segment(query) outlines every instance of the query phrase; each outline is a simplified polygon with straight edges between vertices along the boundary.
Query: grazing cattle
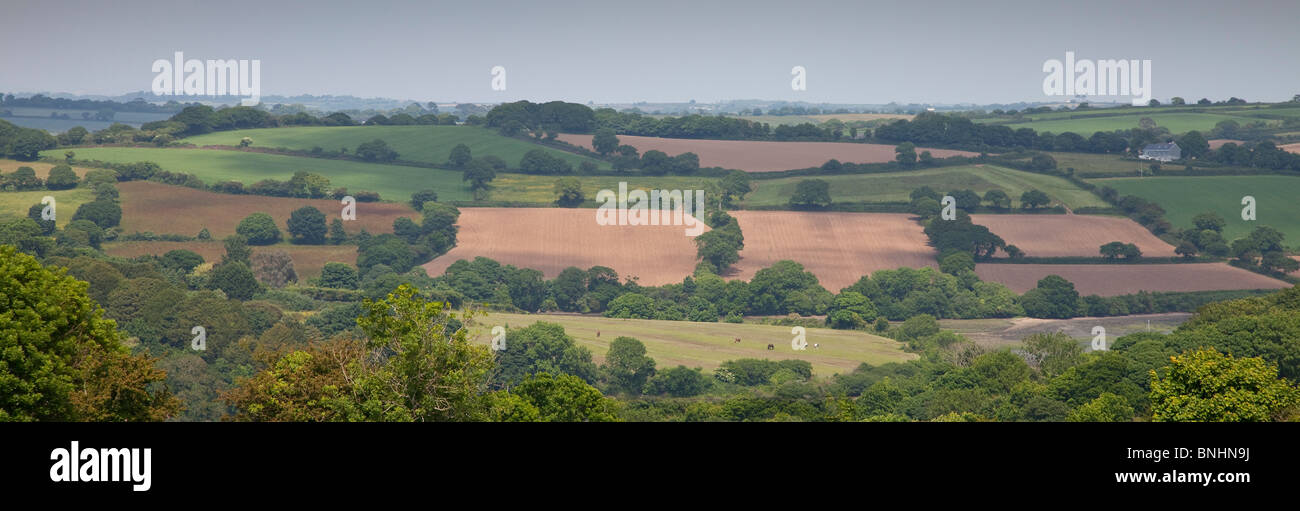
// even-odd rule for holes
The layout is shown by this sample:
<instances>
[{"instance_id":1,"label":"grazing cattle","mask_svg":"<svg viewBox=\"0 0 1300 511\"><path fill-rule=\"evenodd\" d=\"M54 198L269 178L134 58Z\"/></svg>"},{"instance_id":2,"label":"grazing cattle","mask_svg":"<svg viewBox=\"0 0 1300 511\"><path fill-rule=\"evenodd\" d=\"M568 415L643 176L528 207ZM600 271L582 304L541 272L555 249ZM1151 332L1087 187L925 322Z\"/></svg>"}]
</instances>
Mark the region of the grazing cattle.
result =
<instances>
[{"instance_id":1,"label":"grazing cattle","mask_svg":"<svg viewBox=\"0 0 1300 511\"><path fill-rule=\"evenodd\" d=\"M813 345L815 349L819 349L819 343L814 343L814 345Z\"/></svg>"},{"instance_id":2,"label":"grazing cattle","mask_svg":"<svg viewBox=\"0 0 1300 511\"><path fill-rule=\"evenodd\" d=\"M775 348L773 344L768 344L767 346L767 350L774 350Z\"/></svg>"},{"instance_id":3,"label":"grazing cattle","mask_svg":"<svg viewBox=\"0 0 1300 511\"><path fill-rule=\"evenodd\" d=\"M599 338L600 336L601 335L599 330L597 330L596 333L596 337Z\"/></svg>"},{"instance_id":4,"label":"grazing cattle","mask_svg":"<svg viewBox=\"0 0 1300 511\"><path fill-rule=\"evenodd\" d=\"M741 341L742 340L738 337L737 337L732 341L735 343L740 343Z\"/></svg>"}]
</instances>

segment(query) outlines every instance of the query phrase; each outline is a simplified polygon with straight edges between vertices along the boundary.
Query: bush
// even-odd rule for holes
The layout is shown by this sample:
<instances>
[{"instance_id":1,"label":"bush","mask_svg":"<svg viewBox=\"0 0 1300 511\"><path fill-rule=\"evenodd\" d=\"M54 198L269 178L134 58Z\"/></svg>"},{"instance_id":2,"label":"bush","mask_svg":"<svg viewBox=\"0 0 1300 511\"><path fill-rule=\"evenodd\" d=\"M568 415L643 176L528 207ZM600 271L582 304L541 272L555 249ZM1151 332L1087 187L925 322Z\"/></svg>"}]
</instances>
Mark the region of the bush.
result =
<instances>
[{"instance_id":1,"label":"bush","mask_svg":"<svg viewBox=\"0 0 1300 511\"><path fill-rule=\"evenodd\" d=\"M281 234L272 217L265 213L258 212L250 215L240 222L236 230L238 234L247 238L247 243L251 245L270 245L279 242L281 238Z\"/></svg>"}]
</instances>

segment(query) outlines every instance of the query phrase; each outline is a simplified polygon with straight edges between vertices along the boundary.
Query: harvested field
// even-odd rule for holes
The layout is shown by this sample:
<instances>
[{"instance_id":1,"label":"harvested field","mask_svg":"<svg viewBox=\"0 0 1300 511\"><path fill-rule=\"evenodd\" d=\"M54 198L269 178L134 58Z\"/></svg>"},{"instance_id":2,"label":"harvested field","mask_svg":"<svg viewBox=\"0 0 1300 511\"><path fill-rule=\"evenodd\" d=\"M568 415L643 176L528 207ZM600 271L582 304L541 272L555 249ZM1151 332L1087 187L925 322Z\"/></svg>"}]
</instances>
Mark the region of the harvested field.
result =
<instances>
[{"instance_id":1,"label":"harvested field","mask_svg":"<svg viewBox=\"0 0 1300 511\"><path fill-rule=\"evenodd\" d=\"M730 213L738 220L745 238L745 247L731 277L750 280L756 272L781 260L794 260L816 276L824 287L835 292L854 283L863 276L882 269L937 267L933 250L927 243L922 227L905 214L767 211L734 211Z\"/></svg>"},{"instance_id":2,"label":"harvested field","mask_svg":"<svg viewBox=\"0 0 1300 511\"><path fill-rule=\"evenodd\" d=\"M267 213L274 218L284 237L288 238L286 223L293 211L304 206L313 206L325 213L327 225L342 212L342 202L330 199L304 199L246 195L223 194L145 181L119 182L123 212L121 227L125 233L148 232L195 236L202 228L207 228L214 239L220 239L233 234L239 222L248 215L257 212ZM350 235L358 234L363 227L372 234L391 233L394 219L404 215L419 222L420 214L404 203L357 203L356 221L344 221L345 229Z\"/></svg>"},{"instance_id":3,"label":"harvested field","mask_svg":"<svg viewBox=\"0 0 1300 511\"><path fill-rule=\"evenodd\" d=\"M305 283L307 279L318 277L324 265L329 262L342 262L355 266L356 256L356 245L298 245L280 244L278 245L252 247L253 253L281 250L287 252L293 260L295 271L299 278L299 283ZM217 241L169 242L165 241L149 241L145 242L124 242L104 243L103 248L106 253L113 256L131 258L143 255L162 255L172 250L180 249L189 250L199 254L209 263L219 262L225 251L223 242Z\"/></svg>"},{"instance_id":4,"label":"harvested field","mask_svg":"<svg viewBox=\"0 0 1300 511\"><path fill-rule=\"evenodd\" d=\"M37 177L43 180L48 178L49 170L58 164L36 161L28 162L4 159L0 159L0 174L7 174L15 172L20 167L31 167L35 172ZM84 167L73 166L73 170L79 177L83 177L87 170L92 170Z\"/></svg>"},{"instance_id":5,"label":"harvested field","mask_svg":"<svg viewBox=\"0 0 1300 511\"><path fill-rule=\"evenodd\" d=\"M637 277L642 285L659 285L681 282L683 278L692 274L696 263L696 248L692 237L685 235L685 226L640 226L598 225L595 209L529 208L463 208L458 223L457 247L423 266L428 274L435 277L443 274L448 266L462 259L470 260L478 256L489 257L501 263L540 270L548 278L554 278L567 267L589 268L593 266L604 266L614 269L622 278Z\"/></svg>"},{"instance_id":6,"label":"harvested field","mask_svg":"<svg viewBox=\"0 0 1300 511\"><path fill-rule=\"evenodd\" d=\"M1076 256L1100 257L1099 249L1101 245L1114 241L1136 244L1145 257L1175 257L1174 248L1152 234L1142 226L1127 218L1090 215L1012 215L972 215L973 222L987 227L1010 245L1015 245L1031 257L1053 257Z\"/></svg>"},{"instance_id":7,"label":"harvested field","mask_svg":"<svg viewBox=\"0 0 1300 511\"><path fill-rule=\"evenodd\" d=\"M619 135L619 143L634 146L642 153L651 150L658 150L673 156L690 151L699 156L701 167L721 167L756 172L770 172L819 166L831 159L855 163L873 163L893 161L895 157L893 145L829 142L786 142L680 139ZM557 138L568 143L592 149L592 135L578 134L562 134ZM927 150L937 158L959 155L978 156L974 152L939 149L917 148L917 153Z\"/></svg>"},{"instance_id":8,"label":"harvested field","mask_svg":"<svg viewBox=\"0 0 1300 511\"><path fill-rule=\"evenodd\" d=\"M1293 143L1289 144L1279 145L1278 147L1286 151L1293 153L1300 154L1300 143Z\"/></svg>"},{"instance_id":9,"label":"harvested field","mask_svg":"<svg viewBox=\"0 0 1300 511\"><path fill-rule=\"evenodd\" d=\"M1230 139L1214 139L1208 140L1209 148L1212 149L1217 149L1221 147L1227 143L1233 143L1239 145L1244 144L1244 141L1240 140Z\"/></svg>"},{"instance_id":10,"label":"harvested field","mask_svg":"<svg viewBox=\"0 0 1300 511\"><path fill-rule=\"evenodd\" d=\"M1057 264L977 264L976 273L982 280L1000 282L1019 294L1034 288L1039 280L1049 275L1058 275L1074 283L1080 295L1112 296L1135 293L1139 291L1162 292L1255 289L1279 289L1292 287L1285 282L1220 263L1197 263L1193 264L1089 264L1079 265Z\"/></svg>"}]
</instances>

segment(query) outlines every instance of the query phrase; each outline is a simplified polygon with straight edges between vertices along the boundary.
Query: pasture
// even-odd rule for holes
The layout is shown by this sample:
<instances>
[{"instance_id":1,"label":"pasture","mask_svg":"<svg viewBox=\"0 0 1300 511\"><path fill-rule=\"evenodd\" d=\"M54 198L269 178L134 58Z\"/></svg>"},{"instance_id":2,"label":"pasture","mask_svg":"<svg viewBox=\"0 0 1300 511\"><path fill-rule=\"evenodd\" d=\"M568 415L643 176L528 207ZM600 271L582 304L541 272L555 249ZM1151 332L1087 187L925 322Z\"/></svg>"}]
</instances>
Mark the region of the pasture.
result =
<instances>
[{"instance_id":1,"label":"pasture","mask_svg":"<svg viewBox=\"0 0 1300 511\"><path fill-rule=\"evenodd\" d=\"M718 167L755 172L766 172L818 167L831 159L855 163L875 163L893 161L895 157L894 145L841 142L788 142L666 138L619 135L619 143L635 147L643 154L650 150L658 150L672 156L687 152L695 153L699 158L701 167ZM579 134L561 134L559 140L591 149L593 135ZM978 156L974 152L917 147L917 154L929 150L935 158L940 158L957 155Z\"/></svg>"},{"instance_id":2,"label":"pasture","mask_svg":"<svg viewBox=\"0 0 1300 511\"><path fill-rule=\"evenodd\" d=\"M0 192L0 216L11 214L18 217L26 217L30 207L41 202L42 198L46 196L51 196L55 198L55 225L61 228L66 226L70 221L80 205L94 200L94 192L88 188L80 187L67 190L54 191L40 190L9 192Z\"/></svg>"},{"instance_id":3,"label":"pasture","mask_svg":"<svg viewBox=\"0 0 1300 511\"><path fill-rule=\"evenodd\" d=\"M324 151L336 151L345 147L350 155L359 144L377 139L384 140L391 148L399 153L399 159L441 165L446 163L452 149L459 144L467 145L475 157L494 155L504 160L511 169L517 168L524 154L533 149L540 149L570 162L575 168L583 161L594 163L600 168L609 168L607 162L531 143L523 140L501 136L495 130L474 126L343 126L333 127L308 126L236 130L217 132L185 138L180 141L203 147L208 145L237 146L244 137L253 139L253 147L268 148L286 148L291 150L308 151L320 146Z\"/></svg>"},{"instance_id":4,"label":"pasture","mask_svg":"<svg viewBox=\"0 0 1300 511\"><path fill-rule=\"evenodd\" d=\"M766 325L607 318L597 316L546 314L515 314L491 312L475 318L476 341L487 345L491 339L490 331L492 326L519 328L541 321L561 324L576 343L591 350L597 363L603 362L611 341L620 336L634 337L645 344L648 356L655 359L657 368L666 369L680 365L703 368L707 374L729 360L752 358L777 360L792 359L805 360L812 364L815 378L827 378L836 373L849 373L861 363L875 365L916 359L916 355L902 351L901 344L893 340L858 331L811 328L806 332L807 349L799 351L792 350L791 327ZM774 350L766 350L768 344L774 345ZM739 336L741 343L733 342Z\"/></svg>"},{"instance_id":5,"label":"pasture","mask_svg":"<svg viewBox=\"0 0 1300 511\"><path fill-rule=\"evenodd\" d=\"M1223 236L1229 241L1247 234L1258 225L1267 225L1280 230L1286 237L1283 244L1289 247L1300 247L1300 185L1300 177L1268 175L1251 176L1206 176L1192 177L1176 176L1137 178L1098 179L1091 181L1100 186L1109 186L1119 191L1120 195L1136 195L1161 205L1166 211L1166 218L1175 226L1181 228L1193 228L1192 218L1199 213L1214 211L1227 221ZM1256 199L1256 221L1245 221L1241 219L1242 198L1248 195Z\"/></svg>"},{"instance_id":6,"label":"pasture","mask_svg":"<svg viewBox=\"0 0 1300 511\"><path fill-rule=\"evenodd\" d=\"M796 177L754 181L754 191L742 202L746 206L774 206L785 205L793 194L799 181L807 179L821 179L830 182L830 193L833 202L909 202L911 191L927 185L941 193L962 189L970 189L982 195L991 189L1003 189L1012 199L1013 207L1018 207L1021 194L1031 189L1041 190L1053 198L1053 204L1063 204L1071 208L1090 206L1107 207L1100 198L1060 177L1039 174L988 165L933 168L911 171L870 174Z\"/></svg>"},{"instance_id":7,"label":"pasture","mask_svg":"<svg viewBox=\"0 0 1300 511\"><path fill-rule=\"evenodd\" d=\"M1028 127L1040 133L1045 132L1059 133L1072 132L1082 135L1086 138L1093 133L1100 131L1110 131L1137 128L1142 118L1149 117L1159 126L1167 128L1175 135L1195 130L1207 133L1219 122L1232 119L1242 125L1252 122L1261 121L1273 125L1280 122L1271 120L1229 114L1185 112L1173 113L1165 109L1159 113L1138 113L1127 115L1115 115L1069 119L1061 118L1010 123L1005 125L1013 129Z\"/></svg>"},{"instance_id":8,"label":"pasture","mask_svg":"<svg viewBox=\"0 0 1300 511\"><path fill-rule=\"evenodd\" d=\"M227 180L241 181L246 187L263 179L288 180L295 171L303 170L320 174L330 179L332 187L345 187L352 192L364 190L379 192L382 200L406 202L414 191L426 188L436 190L440 202L471 201L472 196L459 171L357 162L353 161L276 155L253 152L207 149L97 147L76 149L78 159L97 160L124 163L140 161L153 161L168 171L194 173L208 185ZM560 176L500 173L491 185L489 200L549 204L555 200L554 186ZM619 181L629 182L629 189L702 189L715 178L666 176L648 177L630 176L577 176L589 201L602 189L617 190ZM42 154L62 156L62 151L52 150Z\"/></svg>"}]
</instances>

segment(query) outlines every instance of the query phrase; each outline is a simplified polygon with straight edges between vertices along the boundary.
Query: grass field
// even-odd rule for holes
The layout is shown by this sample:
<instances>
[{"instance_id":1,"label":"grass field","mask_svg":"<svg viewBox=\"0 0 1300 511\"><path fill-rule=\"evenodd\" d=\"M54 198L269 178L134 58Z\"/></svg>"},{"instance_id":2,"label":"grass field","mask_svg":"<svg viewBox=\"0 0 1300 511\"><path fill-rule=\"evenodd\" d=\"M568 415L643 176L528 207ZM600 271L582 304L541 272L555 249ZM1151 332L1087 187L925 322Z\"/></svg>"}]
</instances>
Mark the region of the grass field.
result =
<instances>
[{"instance_id":1,"label":"grass field","mask_svg":"<svg viewBox=\"0 0 1300 511\"><path fill-rule=\"evenodd\" d=\"M308 151L318 146L327 151L335 151L345 147L351 155L359 144L377 139L384 140L404 160L440 164L446 163L452 149L459 144L465 144L476 157L494 155L504 160L510 168L517 168L524 154L533 149L541 149L569 161L576 168L582 161L589 161L604 169L610 167L608 162L554 149L499 135L496 131L476 126L345 126L341 127L289 127L224 131L189 137L182 140L199 146L212 145L237 146L244 136L253 139L253 147L290 149Z\"/></svg>"},{"instance_id":2,"label":"grass field","mask_svg":"<svg viewBox=\"0 0 1300 511\"><path fill-rule=\"evenodd\" d=\"M1090 206L1103 207L1107 205L1090 192L1079 188L1062 178L987 165L938 168L877 174L861 174L815 177L830 182L831 199L835 202L908 202L910 191L926 185L942 193L959 189L971 189L982 195L991 189L1002 189L1012 197L1014 207L1018 207L1020 194L1031 189L1038 189L1048 194L1055 203L1062 203L1071 208ZM784 205L793 194L798 182L810 177L793 177L771 180L754 180L755 190L743 201L746 206L761 206Z\"/></svg>"},{"instance_id":3,"label":"grass field","mask_svg":"<svg viewBox=\"0 0 1300 511\"><path fill-rule=\"evenodd\" d=\"M1217 113L1204 113L1186 112L1184 113L1145 113L1075 119L1049 119L1014 123L1005 125L1014 129L1025 127L1033 129L1037 132L1051 132L1055 133L1072 132L1082 135L1086 138L1097 131L1109 131L1136 128L1143 117L1150 117L1159 126L1167 128L1173 133L1179 134L1194 130L1205 133L1211 130L1219 122L1226 120L1233 120L1243 125L1260 120L1274 125L1278 122L1259 118Z\"/></svg>"},{"instance_id":4,"label":"grass field","mask_svg":"<svg viewBox=\"0 0 1300 511\"><path fill-rule=\"evenodd\" d=\"M78 207L82 204L94 200L94 192L87 188L75 188L67 190L55 191L39 190L15 192L0 192L0 216L10 214L20 217L26 217L29 209L32 205L39 204L44 196L51 196L55 198L55 219L57 227L64 227L70 222Z\"/></svg>"},{"instance_id":5,"label":"grass field","mask_svg":"<svg viewBox=\"0 0 1300 511\"><path fill-rule=\"evenodd\" d=\"M877 365L914 359L916 355L903 352L899 342L861 332L815 328L806 330L807 350L796 351L791 348L791 327L764 325L605 318L593 316L563 315L534 315L495 313L476 317L478 334L477 341L485 344L491 341L491 326L525 327L539 321L559 323L577 343L590 349L598 363L603 360L611 341L620 336L634 337L645 344L648 355L656 360L656 367L662 369L683 365L711 371L725 361L743 358L806 360L812 364L815 378L826 378L837 373L849 373L861 363ZM772 343L776 349L770 351L765 348ZM741 338L741 344L733 343L736 337Z\"/></svg>"},{"instance_id":6,"label":"grass field","mask_svg":"<svg viewBox=\"0 0 1300 511\"><path fill-rule=\"evenodd\" d=\"M228 180L242 181L246 187L262 179L288 180L295 171L305 170L329 177L332 187L345 187L354 192L362 190L379 192L383 200L406 201L414 191L429 188L437 191L440 201L471 201L473 196L457 171L347 161L221 150L102 147L77 149L77 158L117 162L154 161L167 171L195 173L207 184ZM488 200L549 203L555 200L554 184L560 177L502 173L492 183L493 189ZM629 188L698 189L714 179L697 177L579 176L589 200L601 189L617 190L619 181L629 182ZM47 150L47 154L62 153Z\"/></svg>"},{"instance_id":7,"label":"grass field","mask_svg":"<svg viewBox=\"0 0 1300 511\"><path fill-rule=\"evenodd\" d=\"M1284 176L1218 176L1099 179L1091 181L1101 186L1109 186L1119 191L1121 195L1136 195L1160 204L1167 211L1166 218L1178 228L1192 228L1192 218L1199 213L1214 211L1228 221L1223 235L1230 241L1245 235L1258 225L1267 225L1282 231L1286 237L1283 243L1289 247L1300 247L1300 203L1296 202L1300 194L1300 177ZM1242 198L1248 195L1256 197L1256 222L1241 220Z\"/></svg>"},{"instance_id":8,"label":"grass field","mask_svg":"<svg viewBox=\"0 0 1300 511\"><path fill-rule=\"evenodd\" d=\"M1069 168L1074 168L1077 173L1102 174L1109 176L1120 177L1136 176L1139 169L1149 174L1150 161L1128 161L1121 159L1120 155L1111 154L1070 153L1051 152L1049 153L1057 162L1057 167L1063 171ZM1171 163L1161 163L1161 172L1180 172L1185 170L1185 166Z\"/></svg>"},{"instance_id":9,"label":"grass field","mask_svg":"<svg viewBox=\"0 0 1300 511\"><path fill-rule=\"evenodd\" d=\"M834 119L847 123L859 121L870 121L889 122L899 119L909 120L915 116L908 114L877 114L852 113L848 114L828 114L775 116L769 115L753 116L747 115L743 116L731 115L727 116L750 121L768 124L772 126L787 125L795 125L807 123L818 124Z\"/></svg>"},{"instance_id":10,"label":"grass field","mask_svg":"<svg viewBox=\"0 0 1300 511\"><path fill-rule=\"evenodd\" d=\"M343 262L351 265L355 264L357 247L353 245L329 245L311 246L282 243L277 245L251 247L254 254L264 252L281 250L287 252L293 260L294 268L300 283L306 283L308 279L318 277L324 265L329 262ZM223 242L213 241L174 242L160 241L136 242L112 242L103 244L104 253L114 256L131 258L143 255L162 255L172 250L179 249L189 250L199 254L208 263L219 262L225 251Z\"/></svg>"}]
</instances>

